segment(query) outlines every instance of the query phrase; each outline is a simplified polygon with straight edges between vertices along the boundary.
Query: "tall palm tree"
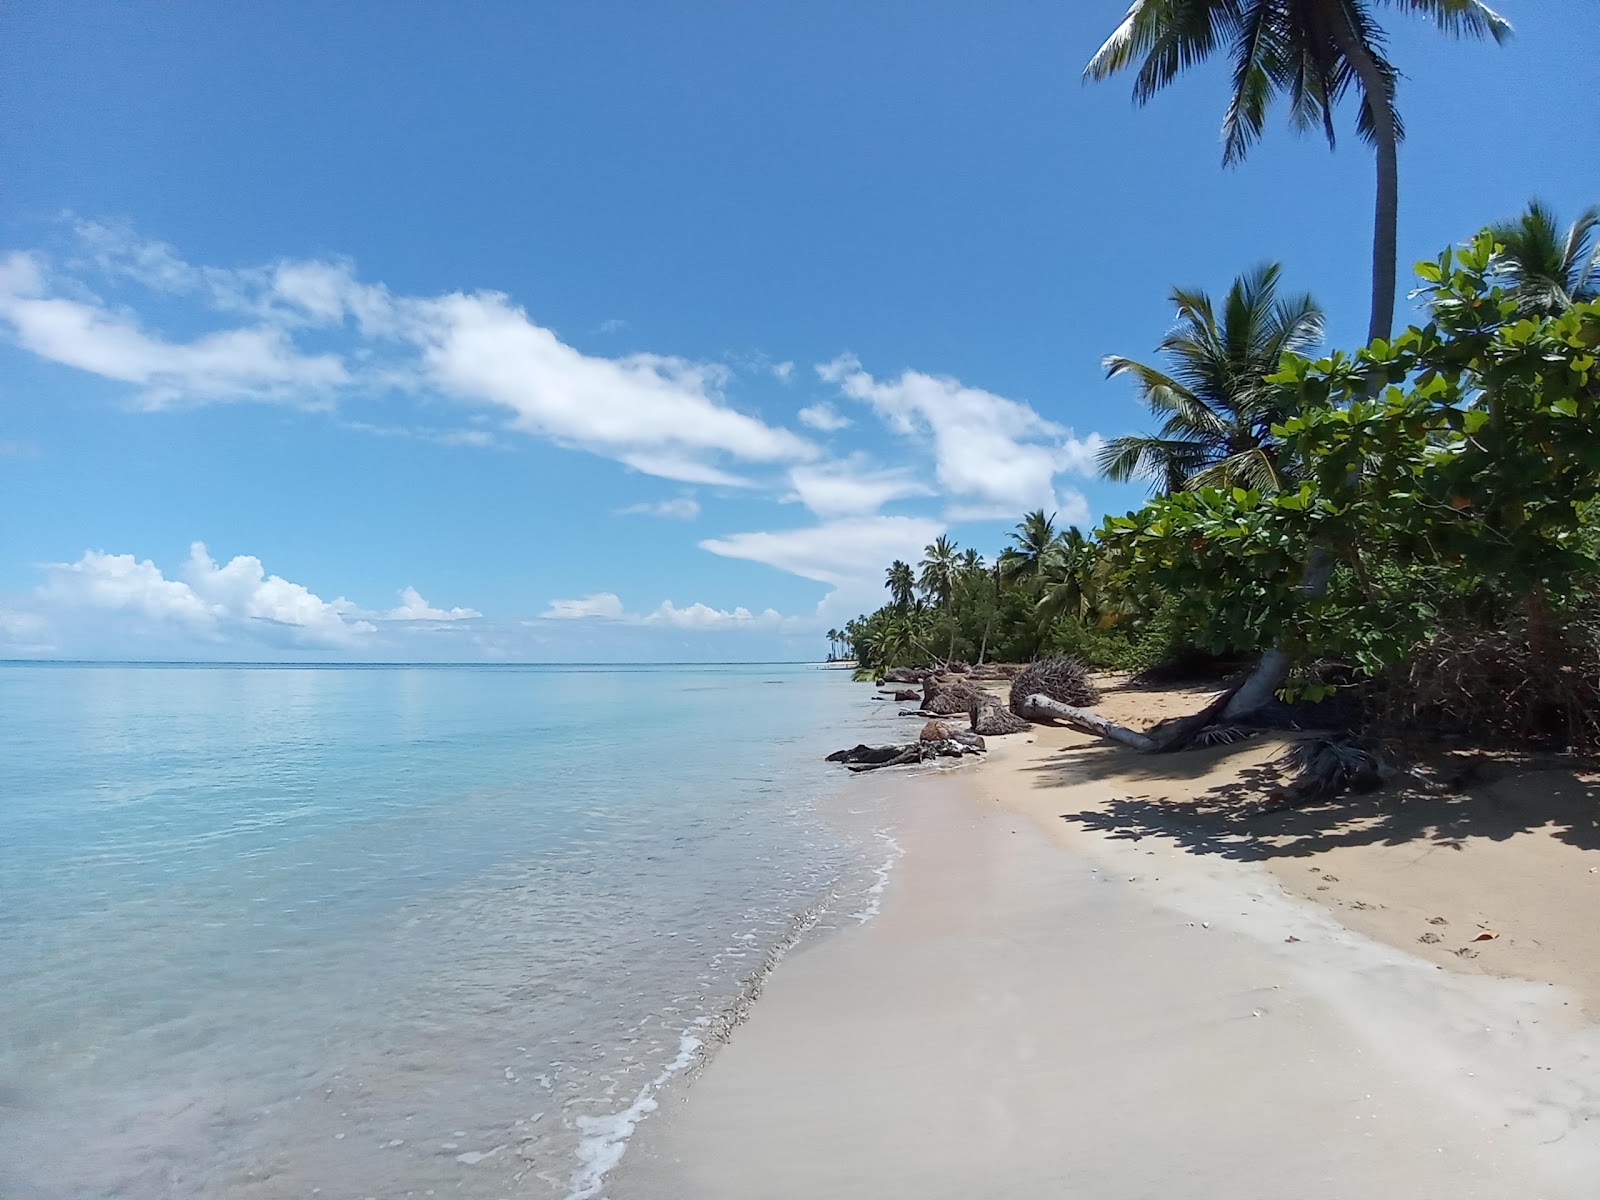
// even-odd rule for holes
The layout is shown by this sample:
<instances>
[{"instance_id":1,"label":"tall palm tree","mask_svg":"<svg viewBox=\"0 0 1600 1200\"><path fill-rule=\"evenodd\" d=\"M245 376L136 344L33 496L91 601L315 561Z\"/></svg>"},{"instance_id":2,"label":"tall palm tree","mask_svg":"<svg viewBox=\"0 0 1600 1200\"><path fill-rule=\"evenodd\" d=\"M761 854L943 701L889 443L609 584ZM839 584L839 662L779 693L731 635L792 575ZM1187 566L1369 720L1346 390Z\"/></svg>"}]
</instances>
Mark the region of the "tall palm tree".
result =
<instances>
[{"instance_id":1,"label":"tall palm tree","mask_svg":"<svg viewBox=\"0 0 1600 1200\"><path fill-rule=\"evenodd\" d=\"M1555 315L1573 304L1600 297L1600 240L1594 236L1600 227L1600 205L1585 209L1563 234L1551 209L1534 199L1516 220L1492 226L1493 235L1501 248L1497 255L1497 264L1524 316Z\"/></svg>"},{"instance_id":2,"label":"tall palm tree","mask_svg":"<svg viewBox=\"0 0 1600 1200\"><path fill-rule=\"evenodd\" d=\"M1012 544L1002 552L998 565L1001 580L1011 587L1026 587L1037 577L1042 560L1056 539L1055 514L1047 515L1040 509L1027 513L1008 536Z\"/></svg>"},{"instance_id":3,"label":"tall palm tree","mask_svg":"<svg viewBox=\"0 0 1600 1200\"><path fill-rule=\"evenodd\" d=\"M1377 187L1374 224L1371 311L1368 340L1390 337L1395 301L1398 188L1397 148L1405 129L1394 104L1398 71L1384 56L1385 35L1374 16L1372 0L1133 0L1123 21L1089 62L1085 77L1098 81L1138 64L1133 96L1142 105L1186 69L1225 47L1233 65L1232 92L1223 125L1225 166L1239 162L1262 134L1269 104L1279 95L1287 95L1291 124L1300 132L1320 126L1332 146L1336 139L1332 110L1354 84L1362 99L1356 131L1375 148ZM1511 34L1511 24L1480 0L1384 0L1429 19L1443 31L1456 36L1488 36L1501 43Z\"/></svg>"},{"instance_id":4,"label":"tall palm tree","mask_svg":"<svg viewBox=\"0 0 1600 1200\"><path fill-rule=\"evenodd\" d=\"M915 579L910 565L901 560L895 560L886 571L885 587L890 591L892 604L898 609L904 610L909 608L913 602Z\"/></svg>"},{"instance_id":5,"label":"tall palm tree","mask_svg":"<svg viewBox=\"0 0 1600 1200\"><path fill-rule=\"evenodd\" d=\"M923 592L937 603L944 611L949 624L949 647L946 658L947 662L954 658L956 627L952 605L958 577L959 558L956 546L946 535L940 535L935 541L926 546L920 568L919 582Z\"/></svg>"},{"instance_id":6,"label":"tall palm tree","mask_svg":"<svg viewBox=\"0 0 1600 1200\"><path fill-rule=\"evenodd\" d=\"M1101 449L1097 465L1115 482L1144 477L1168 493L1191 487L1243 485L1265 491L1278 489L1283 475L1270 428L1286 416L1277 390L1263 380L1278 370L1284 353L1310 351L1323 337L1323 313L1309 293L1279 298L1280 264L1266 264L1235 280L1225 297L1220 318L1208 293L1178 288L1171 294L1180 320L1157 347L1171 361L1171 373L1116 355L1104 360L1109 376L1133 375L1152 414L1166 419L1156 434L1116 437Z\"/></svg>"}]
</instances>

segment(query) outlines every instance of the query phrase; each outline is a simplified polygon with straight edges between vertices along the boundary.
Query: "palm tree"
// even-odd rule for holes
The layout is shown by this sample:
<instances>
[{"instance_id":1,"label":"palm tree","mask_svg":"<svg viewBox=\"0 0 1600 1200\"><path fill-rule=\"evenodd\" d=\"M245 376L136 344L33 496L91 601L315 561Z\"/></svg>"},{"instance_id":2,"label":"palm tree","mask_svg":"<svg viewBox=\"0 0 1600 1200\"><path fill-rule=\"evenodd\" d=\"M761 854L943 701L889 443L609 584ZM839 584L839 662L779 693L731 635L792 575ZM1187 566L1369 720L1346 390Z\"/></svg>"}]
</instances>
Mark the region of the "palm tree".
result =
<instances>
[{"instance_id":1,"label":"palm tree","mask_svg":"<svg viewBox=\"0 0 1600 1200\"><path fill-rule=\"evenodd\" d=\"M886 571L885 587L890 591L892 604L899 609L904 610L910 607L913 601L915 582L911 566L901 560L895 560Z\"/></svg>"},{"instance_id":2,"label":"palm tree","mask_svg":"<svg viewBox=\"0 0 1600 1200\"><path fill-rule=\"evenodd\" d=\"M1089 616L1091 608L1090 576L1095 563L1095 545L1075 525L1059 535L1044 557L1039 574L1039 598L1035 606L1041 629L1066 615L1082 619Z\"/></svg>"},{"instance_id":3,"label":"palm tree","mask_svg":"<svg viewBox=\"0 0 1600 1200\"><path fill-rule=\"evenodd\" d=\"M835 661L838 656L837 652L838 644L841 635L837 629L831 628L827 631L826 636L830 644L829 661Z\"/></svg>"},{"instance_id":4,"label":"palm tree","mask_svg":"<svg viewBox=\"0 0 1600 1200\"><path fill-rule=\"evenodd\" d=\"M925 547L924 557L920 564L919 584L925 594L935 601L945 612L949 625L949 646L946 663L954 658L956 627L952 605L956 586L959 561L956 546L946 535L940 535L936 540Z\"/></svg>"},{"instance_id":5,"label":"palm tree","mask_svg":"<svg viewBox=\"0 0 1600 1200\"><path fill-rule=\"evenodd\" d=\"M1239 162L1262 134L1268 109L1275 96L1287 94L1291 124L1300 132L1319 126L1334 145L1333 108L1354 84L1362 100L1357 133L1375 147L1377 172L1369 340L1390 337L1395 300L1398 185L1397 147L1405 132L1394 103L1398 71L1383 55L1385 35L1374 17L1372 0L1134 0L1123 21L1086 66L1085 77L1098 81L1138 64L1133 96L1142 105L1186 69L1225 47L1233 65L1232 94L1223 125L1225 166ZM1458 36L1488 36L1501 43L1511 34L1511 24L1480 0L1386 0L1432 20L1444 32Z\"/></svg>"},{"instance_id":6,"label":"palm tree","mask_svg":"<svg viewBox=\"0 0 1600 1200\"><path fill-rule=\"evenodd\" d=\"M1236 279L1224 300L1220 321L1208 293L1178 288L1171 292L1180 320L1157 348L1172 361L1171 373L1116 355L1103 360L1110 377L1132 374L1151 413L1166 419L1156 434L1118 437L1102 447L1097 464L1107 477L1118 482L1142 476L1168 494L1185 488L1241 485L1266 491L1278 489L1283 478L1270 428L1286 416L1277 390L1264 379L1278 370L1285 352L1305 353L1320 343L1323 335L1323 312L1309 294L1278 298L1281 267L1274 262Z\"/></svg>"},{"instance_id":7,"label":"palm tree","mask_svg":"<svg viewBox=\"0 0 1600 1200\"><path fill-rule=\"evenodd\" d=\"M1008 536L1013 544L1002 552L998 565L999 573L1003 582L1012 587L1025 587L1037 576L1041 562L1056 538L1055 514L1047 515L1040 509L1027 513Z\"/></svg>"},{"instance_id":8,"label":"palm tree","mask_svg":"<svg viewBox=\"0 0 1600 1200\"><path fill-rule=\"evenodd\" d=\"M1586 209L1563 234L1552 211L1535 199L1518 219L1491 227L1498 246L1497 265L1519 305L1519 311L1523 316L1555 315L1574 304L1600 297L1600 241L1594 237L1600 225L1600 205Z\"/></svg>"}]
</instances>

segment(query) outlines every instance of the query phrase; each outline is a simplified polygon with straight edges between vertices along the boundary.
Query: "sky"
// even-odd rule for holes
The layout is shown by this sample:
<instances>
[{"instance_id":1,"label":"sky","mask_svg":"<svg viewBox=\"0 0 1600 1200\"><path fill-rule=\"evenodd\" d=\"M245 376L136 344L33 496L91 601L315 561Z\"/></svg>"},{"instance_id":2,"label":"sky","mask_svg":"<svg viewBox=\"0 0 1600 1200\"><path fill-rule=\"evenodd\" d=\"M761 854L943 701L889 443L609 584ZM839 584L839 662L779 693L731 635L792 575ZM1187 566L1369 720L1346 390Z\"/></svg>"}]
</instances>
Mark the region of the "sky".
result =
<instances>
[{"instance_id":1,"label":"sky","mask_svg":"<svg viewBox=\"0 0 1600 1200\"><path fill-rule=\"evenodd\" d=\"M1330 346L1358 345L1367 314L1373 164L1343 111L1339 148L1291 133L1281 112L1242 167L1220 165L1226 65L1209 63L1140 109L1125 78L1086 86L1080 71L1126 9L1123 0L740 4L102 3L8 0L0 25L0 658L258 661L745 661L819 658L827 630L883 601L883 567L944 533L992 557L1023 512L1041 507L1085 528L1141 503L1142 489L1095 478L1100 441L1147 426L1130 381L1103 377L1108 353L1148 359L1172 320L1174 284L1221 292L1239 272L1271 259L1327 309ZM1506 47L1451 41L1398 6L1380 5L1403 78L1401 269L1542 197L1567 218L1600 199L1600 5L1591 0L1502 0L1518 34Z\"/></svg>"}]
</instances>

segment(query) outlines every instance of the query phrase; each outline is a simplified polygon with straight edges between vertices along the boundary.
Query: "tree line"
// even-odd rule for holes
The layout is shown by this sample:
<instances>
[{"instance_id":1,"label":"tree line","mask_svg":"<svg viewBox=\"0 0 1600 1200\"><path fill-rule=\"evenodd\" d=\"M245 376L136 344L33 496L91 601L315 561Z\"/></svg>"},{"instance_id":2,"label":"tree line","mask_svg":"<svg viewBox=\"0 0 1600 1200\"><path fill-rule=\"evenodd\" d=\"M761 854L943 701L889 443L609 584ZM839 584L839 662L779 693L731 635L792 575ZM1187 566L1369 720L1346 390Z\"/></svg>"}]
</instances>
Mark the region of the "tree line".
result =
<instances>
[{"instance_id":1,"label":"tree line","mask_svg":"<svg viewBox=\"0 0 1600 1200\"><path fill-rule=\"evenodd\" d=\"M1145 101L1189 64L1226 49L1236 68L1224 130L1226 159L1238 159L1261 133L1269 100L1285 94L1294 123L1334 134L1333 109L1347 91L1359 97L1357 128L1377 154L1372 311L1366 346L1327 352L1322 309L1311 294L1287 294L1276 262L1243 273L1218 301L1197 288L1172 291L1177 317L1153 364L1116 355L1104 360L1109 376L1131 378L1157 424L1151 431L1108 442L1098 464L1108 479L1148 481L1152 499L1086 535L1039 510L1025 515L992 559L940 537L915 565L896 561L885 570L888 603L829 634L866 668L1072 653L1099 665L1140 668L1186 656L1233 656L1257 663L1234 705L1242 710L1278 698L1356 695L1392 720L1491 727L1518 736L1593 741L1600 662L1600 341L1598 208L1563 226L1542 203L1417 266L1419 317L1393 335L1395 177L1392 148L1405 132L1396 108L1396 80L1370 5L1350 0L1184 2L1140 0L1087 68L1092 79L1135 69L1135 98ZM1411 3L1447 33L1507 37L1505 19L1473 0Z\"/></svg>"}]
</instances>

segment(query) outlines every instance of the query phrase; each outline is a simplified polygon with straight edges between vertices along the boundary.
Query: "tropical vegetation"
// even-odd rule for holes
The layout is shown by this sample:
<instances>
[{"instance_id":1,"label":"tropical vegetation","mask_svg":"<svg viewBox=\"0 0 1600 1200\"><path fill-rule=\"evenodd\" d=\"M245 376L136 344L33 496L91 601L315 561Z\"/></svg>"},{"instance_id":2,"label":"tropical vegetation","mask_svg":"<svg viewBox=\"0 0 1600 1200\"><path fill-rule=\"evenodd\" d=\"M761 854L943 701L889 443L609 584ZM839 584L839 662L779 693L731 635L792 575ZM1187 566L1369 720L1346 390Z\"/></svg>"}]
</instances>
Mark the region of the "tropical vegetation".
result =
<instances>
[{"instance_id":1,"label":"tropical vegetation","mask_svg":"<svg viewBox=\"0 0 1600 1200\"><path fill-rule=\"evenodd\" d=\"M919 570L890 568L891 603L840 630L865 668L1071 653L1098 665L1137 669L1185 657L1238 662L1276 652L1290 669L1279 696L1316 700L1344 693L1394 728L1457 730L1600 749L1600 302L1593 298L1590 213L1565 231L1536 204L1522 215L1418 265L1418 323L1353 351L1320 351L1321 317L1308 297L1276 298L1277 270L1263 267L1235 283L1218 316L1199 292L1174 292L1179 325L1160 344L1167 370L1110 359L1168 424L1155 434L1107 448L1103 469L1126 479L1143 463L1156 491L1146 504L1087 533L1040 510L1023 515L992 562L944 537L927 547ZM1317 588L1307 587L1310 549L1326 564Z\"/></svg>"}]
</instances>

